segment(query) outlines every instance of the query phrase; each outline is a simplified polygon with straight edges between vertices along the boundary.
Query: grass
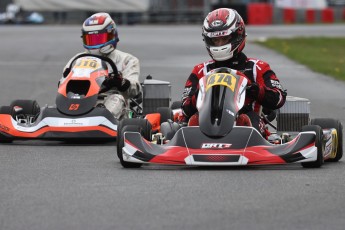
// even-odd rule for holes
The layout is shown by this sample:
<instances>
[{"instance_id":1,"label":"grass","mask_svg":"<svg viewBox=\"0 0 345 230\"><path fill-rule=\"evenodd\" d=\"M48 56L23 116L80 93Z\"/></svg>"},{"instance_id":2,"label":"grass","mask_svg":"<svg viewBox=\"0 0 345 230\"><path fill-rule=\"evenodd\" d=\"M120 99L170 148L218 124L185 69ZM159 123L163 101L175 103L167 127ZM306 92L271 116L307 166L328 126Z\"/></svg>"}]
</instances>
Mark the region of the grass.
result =
<instances>
[{"instance_id":1,"label":"grass","mask_svg":"<svg viewBox=\"0 0 345 230\"><path fill-rule=\"evenodd\" d=\"M285 39L272 38L265 41L257 41L256 43L277 51L283 54L289 58L306 66L310 68L311 70L325 74L336 78L345 81L345 38L337 38L315 37L297 37L299 38Z\"/></svg>"}]
</instances>

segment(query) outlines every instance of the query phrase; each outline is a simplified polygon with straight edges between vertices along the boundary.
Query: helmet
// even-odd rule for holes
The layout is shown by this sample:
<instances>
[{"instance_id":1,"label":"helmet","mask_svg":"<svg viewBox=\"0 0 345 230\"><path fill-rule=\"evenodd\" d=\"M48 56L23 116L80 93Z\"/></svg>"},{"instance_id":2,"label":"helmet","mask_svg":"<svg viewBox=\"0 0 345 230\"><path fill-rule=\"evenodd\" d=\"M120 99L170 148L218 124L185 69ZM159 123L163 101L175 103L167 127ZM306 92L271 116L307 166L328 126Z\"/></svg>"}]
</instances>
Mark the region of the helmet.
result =
<instances>
[{"instance_id":1,"label":"helmet","mask_svg":"<svg viewBox=\"0 0 345 230\"><path fill-rule=\"evenodd\" d=\"M96 13L91 16L84 21L82 28L82 32L83 46L89 53L99 55L107 55L116 49L117 43L119 41L116 24L112 19L108 13Z\"/></svg>"},{"instance_id":2,"label":"helmet","mask_svg":"<svg viewBox=\"0 0 345 230\"><path fill-rule=\"evenodd\" d=\"M245 25L243 20L236 10L231 9L227 8L221 8L213 11L208 14L204 21L202 31L202 36L209 54L214 60L218 61L222 61L230 59L237 54L242 51L245 45L245 40L246 36L245 29Z\"/></svg>"}]
</instances>

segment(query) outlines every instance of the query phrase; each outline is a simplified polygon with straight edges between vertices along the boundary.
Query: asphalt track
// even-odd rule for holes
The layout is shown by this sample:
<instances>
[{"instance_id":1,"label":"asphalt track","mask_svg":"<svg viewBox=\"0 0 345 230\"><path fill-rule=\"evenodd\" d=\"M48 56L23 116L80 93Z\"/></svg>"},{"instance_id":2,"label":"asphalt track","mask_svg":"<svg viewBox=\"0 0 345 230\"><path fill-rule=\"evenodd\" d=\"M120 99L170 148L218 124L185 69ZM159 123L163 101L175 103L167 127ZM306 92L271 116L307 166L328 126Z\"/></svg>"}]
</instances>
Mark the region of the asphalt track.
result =
<instances>
[{"instance_id":1,"label":"asphalt track","mask_svg":"<svg viewBox=\"0 0 345 230\"><path fill-rule=\"evenodd\" d=\"M72 229L76 230L111 229L234 229L255 230L284 229L343 230L345 225L345 170L344 160L331 164L325 164L321 169L304 169L299 164L282 166L219 168L195 168L164 166L148 166L132 170L123 169L117 160L115 144L89 144L71 145L61 142L35 141L18 141L13 144L0 146L0 230ZM64 64L75 53L81 51L80 30L79 26L0 26L0 105L7 105L14 99L36 99L41 106L54 103L57 84ZM141 81L149 74L158 79L171 81L173 101L179 99L185 81L194 65L209 59L201 38L201 28L197 26L121 26L119 30L120 38L119 49L135 54L141 61ZM329 117L340 119L345 125L344 112L345 84L323 75L309 71L306 67L295 63L276 53L250 43L254 39L261 39L271 36L345 36L345 25L328 25L324 26L294 26L248 27L248 42L245 50L248 56L260 58L270 63L290 95L309 98L311 102L311 117ZM345 50L345 46L338 48Z\"/></svg>"}]
</instances>

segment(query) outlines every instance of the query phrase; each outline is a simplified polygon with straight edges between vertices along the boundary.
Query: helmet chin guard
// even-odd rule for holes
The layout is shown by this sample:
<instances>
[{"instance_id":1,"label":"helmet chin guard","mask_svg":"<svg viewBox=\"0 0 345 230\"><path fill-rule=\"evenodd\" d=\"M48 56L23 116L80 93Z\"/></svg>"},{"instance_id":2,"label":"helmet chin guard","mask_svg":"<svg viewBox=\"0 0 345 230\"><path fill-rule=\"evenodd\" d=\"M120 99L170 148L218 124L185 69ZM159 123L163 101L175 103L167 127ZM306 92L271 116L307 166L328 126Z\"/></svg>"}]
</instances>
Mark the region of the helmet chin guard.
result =
<instances>
[{"instance_id":1,"label":"helmet chin guard","mask_svg":"<svg viewBox=\"0 0 345 230\"><path fill-rule=\"evenodd\" d=\"M90 54L103 56L107 56L108 55L115 50L114 45L113 47L110 43L109 45L107 45L99 49L86 49L86 52Z\"/></svg>"},{"instance_id":2,"label":"helmet chin guard","mask_svg":"<svg viewBox=\"0 0 345 230\"><path fill-rule=\"evenodd\" d=\"M209 54L212 58L213 59L217 61L224 61L232 58L234 53L234 52L231 48L231 44L227 44L229 45L226 45L218 47L214 46L209 46L211 47L207 48L209 53Z\"/></svg>"},{"instance_id":3,"label":"helmet chin guard","mask_svg":"<svg viewBox=\"0 0 345 230\"><path fill-rule=\"evenodd\" d=\"M116 49L115 48L112 44L108 44L110 45L107 45L103 47L98 51L102 54L103 54L107 55Z\"/></svg>"}]
</instances>

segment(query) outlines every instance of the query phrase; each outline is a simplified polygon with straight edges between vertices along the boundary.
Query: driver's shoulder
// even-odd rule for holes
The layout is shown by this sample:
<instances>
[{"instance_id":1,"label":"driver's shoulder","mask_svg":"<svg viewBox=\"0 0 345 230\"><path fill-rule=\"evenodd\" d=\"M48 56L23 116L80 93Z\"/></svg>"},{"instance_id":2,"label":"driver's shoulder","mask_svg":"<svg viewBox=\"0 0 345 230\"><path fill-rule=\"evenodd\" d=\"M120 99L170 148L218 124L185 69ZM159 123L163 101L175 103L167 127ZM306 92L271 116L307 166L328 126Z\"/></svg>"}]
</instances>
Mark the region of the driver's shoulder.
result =
<instances>
[{"instance_id":1,"label":"driver's shoulder","mask_svg":"<svg viewBox=\"0 0 345 230\"><path fill-rule=\"evenodd\" d=\"M213 66L211 65L215 62L212 60L209 61L201 63L198 64L193 67L193 73L197 74L198 76L198 74L203 75L205 71L205 69L209 69L209 66ZM212 67L211 68L212 70ZM207 73L207 70L206 71Z\"/></svg>"},{"instance_id":2,"label":"driver's shoulder","mask_svg":"<svg viewBox=\"0 0 345 230\"><path fill-rule=\"evenodd\" d=\"M256 66L261 67L265 67L270 65L266 62L260 59L254 58L248 58L247 61L247 63L252 63Z\"/></svg>"},{"instance_id":3,"label":"driver's shoulder","mask_svg":"<svg viewBox=\"0 0 345 230\"><path fill-rule=\"evenodd\" d=\"M135 62L139 62L139 59L133 55L129 53L121 51L117 49L116 50L109 54L108 57L115 61L115 63L118 63L123 62L128 63L130 61Z\"/></svg>"}]
</instances>

